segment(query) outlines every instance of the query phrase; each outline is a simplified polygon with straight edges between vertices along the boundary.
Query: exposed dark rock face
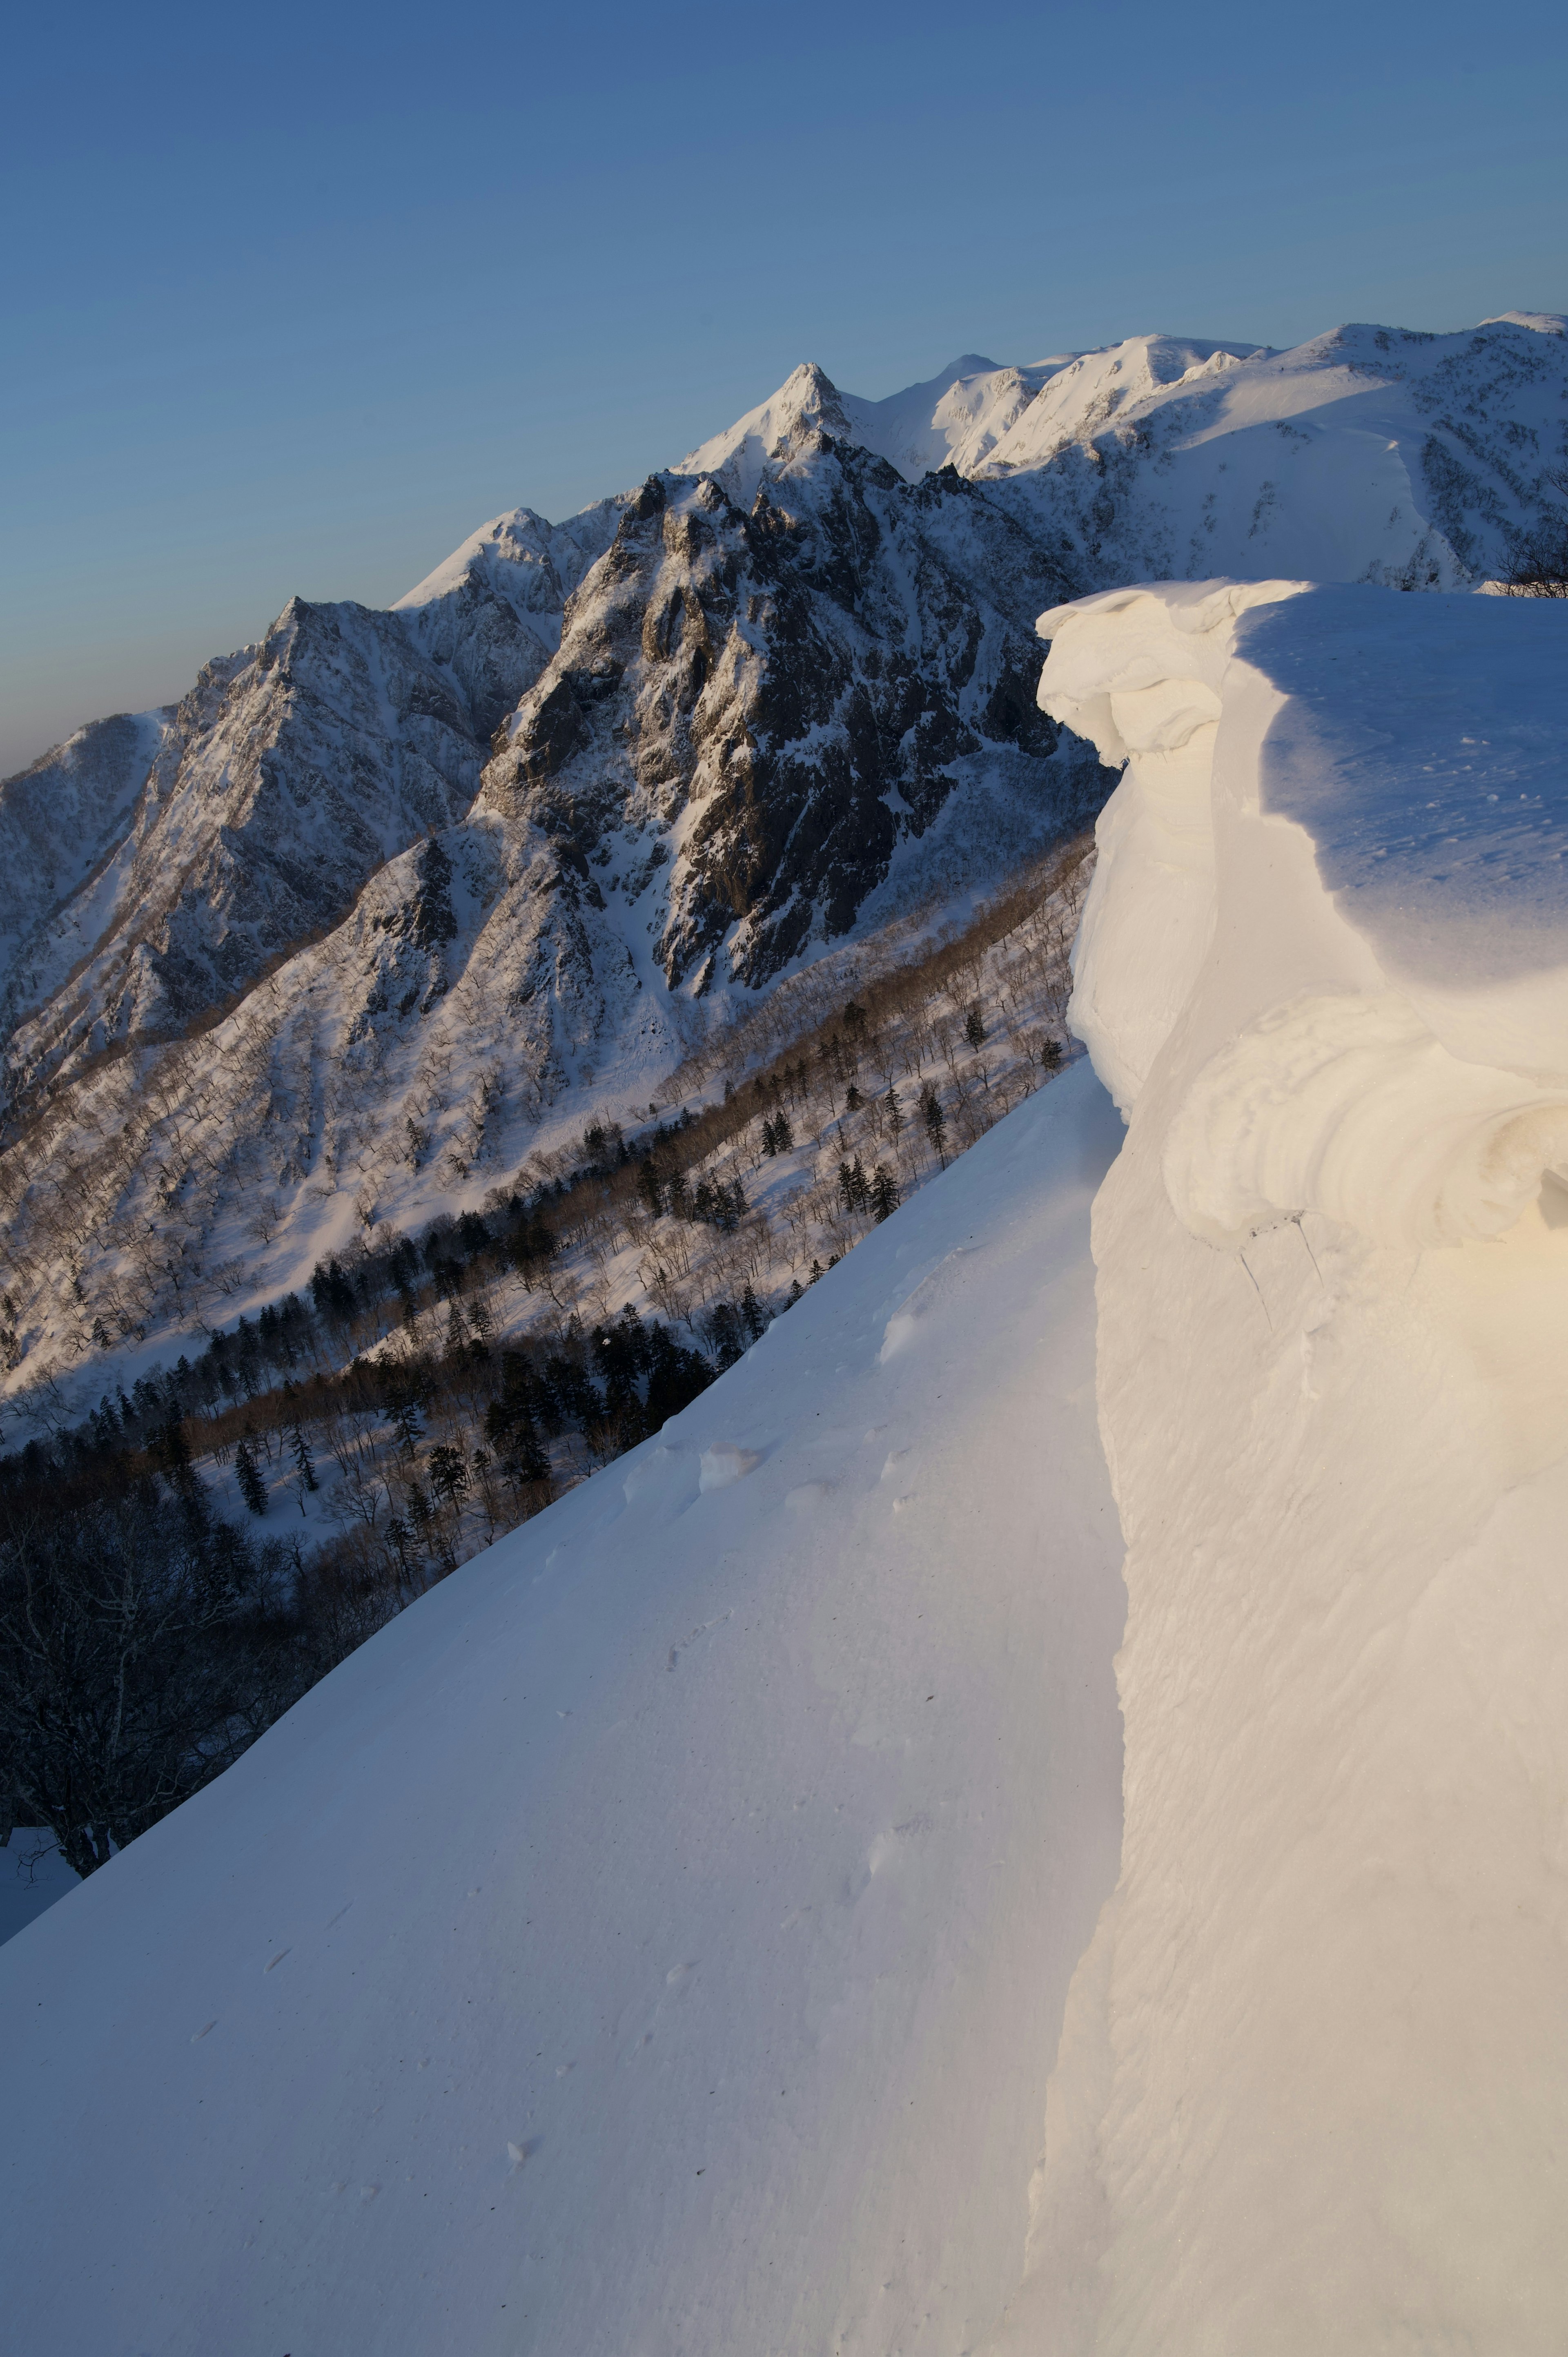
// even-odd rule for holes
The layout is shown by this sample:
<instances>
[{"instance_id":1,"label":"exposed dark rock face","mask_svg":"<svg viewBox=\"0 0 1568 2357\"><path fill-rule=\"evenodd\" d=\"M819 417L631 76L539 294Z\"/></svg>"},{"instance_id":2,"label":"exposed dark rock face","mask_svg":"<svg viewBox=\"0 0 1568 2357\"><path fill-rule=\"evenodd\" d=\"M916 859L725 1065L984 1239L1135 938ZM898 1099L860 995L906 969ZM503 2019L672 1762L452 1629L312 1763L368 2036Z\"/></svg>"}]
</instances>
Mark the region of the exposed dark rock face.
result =
<instances>
[{"instance_id":1,"label":"exposed dark rock face","mask_svg":"<svg viewBox=\"0 0 1568 2357\"><path fill-rule=\"evenodd\" d=\"M937 822L959 781L1002 748L1038 764L1042 833L1074 822L1094 790L1082 768L1049 763L1058 734L1033 702L1042 656L1033 618L1072 586L1004 508L950 468L911 487L886 462L809 428L767 468L749 514L735 507L717 480L655 477L623 511L614 544L569 605L560 655L527 697L487 771L485 801L559 843L565 865L575 868L632 815L680 833L656 953L670 985L680 986L713 958L726 979L755 986L779 971L812 940L845 934L903 848L917 844Z\"/></svg>"}]
</instances>

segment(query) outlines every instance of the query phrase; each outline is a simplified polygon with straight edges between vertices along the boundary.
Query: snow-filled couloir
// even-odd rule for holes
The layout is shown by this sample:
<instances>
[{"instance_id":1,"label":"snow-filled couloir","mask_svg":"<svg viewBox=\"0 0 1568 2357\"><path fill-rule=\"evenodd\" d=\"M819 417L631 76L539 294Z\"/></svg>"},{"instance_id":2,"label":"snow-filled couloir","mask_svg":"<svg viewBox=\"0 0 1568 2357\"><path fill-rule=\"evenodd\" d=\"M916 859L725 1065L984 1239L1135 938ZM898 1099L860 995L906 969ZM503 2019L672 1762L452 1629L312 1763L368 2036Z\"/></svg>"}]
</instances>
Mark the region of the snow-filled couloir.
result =
<instances>
[{"instance_id":1,"label":"snow-filled couloir","mask_svg":"<svg viewBox=\"0 0 1568 2357\"><path fill-rule=\"evenodd\" d=\"M1079 942L1074 1016L1130 1126L1095 1211L1101 1420L1127 1546L1125 1835L1120 1885L1076 1979L1051 2097L1026 2276L1001 2344L1012 2352L1086 2352L1557 2350L1568 2327L1568 2191L1559 2150L1568 2085L1568 1598L1561 1566L1568 1465L1568 881L1562 858L1568 810L1568 607L1265 583L1125 590L1047 614L1042 700L1128 768L1101 822L1101 856Z\"/></svg>"}]
</instances>

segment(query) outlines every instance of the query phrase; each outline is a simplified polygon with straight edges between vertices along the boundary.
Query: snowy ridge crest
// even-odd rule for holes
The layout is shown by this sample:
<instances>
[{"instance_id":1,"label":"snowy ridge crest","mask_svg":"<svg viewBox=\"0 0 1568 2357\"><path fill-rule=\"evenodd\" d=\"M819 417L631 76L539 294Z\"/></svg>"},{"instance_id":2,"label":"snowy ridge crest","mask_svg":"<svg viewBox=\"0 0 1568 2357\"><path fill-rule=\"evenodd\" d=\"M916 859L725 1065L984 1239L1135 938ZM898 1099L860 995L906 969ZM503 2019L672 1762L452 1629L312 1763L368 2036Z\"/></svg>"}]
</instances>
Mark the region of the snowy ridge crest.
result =
<instances>
[{"instance_id":1,"label":"snowy ridge crest","mask_svg":"<svg viewBox=\"0 0 1568 2357\"><path fill-rule=\"evenodd\" d=\"M1563 856L1568 604L1503 597L1410 597L1284 579L1132 588L1050 611L1042 699L1127 767L1100 822L1100 861L1079 943L1071 1017L1127 1115L1126 1140L1094 1202L1098 1408L1123 1539L1128 1615L1116 1668L1125 1738L1121 1876L1074 1978L1048 2103L1024 2279L989 2357L1168 2357L1173 2351L1505 2349L1547 2357L1563 2335L1562 1931L1568 1898L1560 1829L1567 1757L1561 1533L1568 1503L1568 1388L1559 1340L1568 1311L1568 899Z\"/></svg>"},{"instance_id":2,"label":"snowy ridge crest","mask_svg":"<svg viewBox=\"0 0 1568 2357\"><path fill-rule=\"evenodd\" d=\"M1191 1233L1229 1248L1310 1210L1393 1249L1421 1251L1502 1235L1547 1194L1549 1216L1568 1180L1568 898L1561 872L1562 788L1543 757L1539 694L1477 714L1474 682L1508 678L1509 662L1568 653L1568 632L1554 610L1541 622L1510 601L1447 601L1421 618L1423 663L1397 603L1367 590L1273 582L1112 592L1040 618L1053 644L1039 689L1043 706L1128 767L1100 823L1101 852L1080 939L1072 1019L1126 1115L1171 1048L1188 1075L1168 1115L1163 1168L1172 1204ZM1508 973L1498 974L1493 872L1501 865L1518 916ZM1401 681L1434 715L1413 738L1385 726ZM1194 1069L1191 1041L1208 1030L1223 1039ZM1381 839L1367 856L1368 804ZM1431 798L1445 754L1454 773Z\"/></svg>"}]
</instances>

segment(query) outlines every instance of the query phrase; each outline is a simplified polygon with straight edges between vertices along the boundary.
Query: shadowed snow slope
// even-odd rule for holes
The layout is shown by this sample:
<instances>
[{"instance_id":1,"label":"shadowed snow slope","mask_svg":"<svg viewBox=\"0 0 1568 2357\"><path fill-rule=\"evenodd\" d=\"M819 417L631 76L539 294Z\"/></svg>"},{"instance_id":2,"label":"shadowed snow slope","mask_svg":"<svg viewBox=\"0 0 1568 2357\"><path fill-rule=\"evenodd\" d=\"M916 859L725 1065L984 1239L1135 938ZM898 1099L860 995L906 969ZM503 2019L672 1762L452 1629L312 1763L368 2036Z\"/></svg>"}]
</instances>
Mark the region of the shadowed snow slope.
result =
<instances>
[{"instance_id":1,"label":"shadowed snow slope","mask_svg":"<svg viewBox=\"0 0 1568 2357\"><path fill-rule=\"evenodd\" d=\"M1568 1490L1568 880L1561 856L1568 608L1271 582L1113 592L1047 616L1044 702L1130 766L1101 822L1101 856L1079 940L1075 1017L1129 1116L1128 1140L1095 1204L1099 1404L1126 1544L1125 1829L1121 1882L1075 1981L1049 2101L1027 2276L1001 2345L1057 2357L1498 2352L1547 2357L1568 2334L1568 2201L1561 2139L1568 2096L1568 1599L1561 1567Z\"/></svg>"},{"instance_id":2,"label":"shadowed snow slope","mask_svg":"<svg viewBox=\"0 0 1568 2357\"><path fill-rule=\"evenodd\" d=\"M1088 1208L1121 1133L1084 1064L1031 1100L857 1249L682 1417L437 1587L319 1685L234 1768L5 1948L0 1989L16 2049L3 2121L5 2228L13 2345L62 2356L486 2352L952 2353L994 2323L1021 2266L1029 2189L1067 1985L1117 1870L1121 1751L1111 1663L1122 1624L1121 1541L1095 1427Z\"/></svg>"}]
</instances>

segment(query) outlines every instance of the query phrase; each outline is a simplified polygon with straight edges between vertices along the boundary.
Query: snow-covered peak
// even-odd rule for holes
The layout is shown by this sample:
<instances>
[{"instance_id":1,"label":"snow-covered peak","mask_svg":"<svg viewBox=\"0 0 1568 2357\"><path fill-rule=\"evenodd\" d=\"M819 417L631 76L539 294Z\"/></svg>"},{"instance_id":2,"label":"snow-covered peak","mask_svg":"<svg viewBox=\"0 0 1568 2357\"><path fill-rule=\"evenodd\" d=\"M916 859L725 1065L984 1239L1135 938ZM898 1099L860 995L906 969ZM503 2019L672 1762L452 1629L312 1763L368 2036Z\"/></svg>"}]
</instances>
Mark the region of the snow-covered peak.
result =
<instances>
[{"instance_id":1,"label":"snow-covered peak","mask_svg":"<svg viewBox=\"0 0 1568 2357\"><path fill-rule=\"evenodd\" d=\"M800 364L774 393L722 432L703 442L679 462L672 471L683 475L711 475L721 480L737 504L749 507L768 460L801 433L819 431L848 439L855 438L835 386L815 362Z\"/></svg>"},{"instance_id":2,"label":"snow-covered peak","mask_svg":"<svg viewBox=\"0 0 1568 2357\"><path fill-rule=\"evenodd\" d=\"M532 603L526 584L548 564L551 524L527 507L519 507L484 523L412 589L394 601L392 610L413 612L458 590L477 575L504 594L527 605Z\"/></svg>"},{"instance_id":3,"label":"snow-covered peak","mask_svg":"<svg viewBox=\"0 0 1568 2357\"><path fill-rule=\"evenodd\" d=\"M1568 336L1568 315L1519 310L1509 310L1481 322L1480 326L1509 325L1518 326L1541 333L1559 337Z\"/></svg>"},{"instance_id":4,"label":"snow-covered peak","mask_svg":"<svg viewBox=\"0 0 1568 2357\"><path fill-rule=\"evenodd\" d=\"M826 431L882 457L911 482L950 463L966 474L978 467L1069 355L1014 368L972 353L961 355L931 378L875 401L840 391L815 364L803 364L765 402L682 459L675 472L715 474L743 503L753 497L765 463L802 429Z\"/></svg>"},{"instance_id":5,"label":"snow-covered peak","mask_svg":"<svg viewBox=\"0 0 1568 2357\"><path fill-rule=\"evenodd\" d=\"M507 511L482 525L418 584L393 603L392 610L413 615L465 589L503 596L519 612L558 615L562 593L570 590L613 536L618 500L607 498L564 522L555 525L525 506Z\"/></svg>"},{"instance_id":6,"label":"snow-covered peak","mask_svg":"<svg viewBox=\"0 0 1568 2357\"><path fill-rule=\"evenodd\" d=\"M1139 335L1101 350L1076 356L1047 379L1036 398L988 455L996 469L1039 466L1070 443L1087 440L1137 405L1176 388L1205 391L1261 349L1248 343L1220 343L1160 335Z\"/></svg>"},{"instance_id":7,"label":"snow-covered peak","mask_svg":"<svg viewBox=\"0 0 1568 2357\"><path fill-rule=\"evenodd\" d=\"M965 354L930 379L875 402L847 393L840 397L855 440L890 462L910 481L950 463L969 473L1038 391L1055 362L1023 369L1004 367L975 354Z\"/></svg>"}]
</instances>

